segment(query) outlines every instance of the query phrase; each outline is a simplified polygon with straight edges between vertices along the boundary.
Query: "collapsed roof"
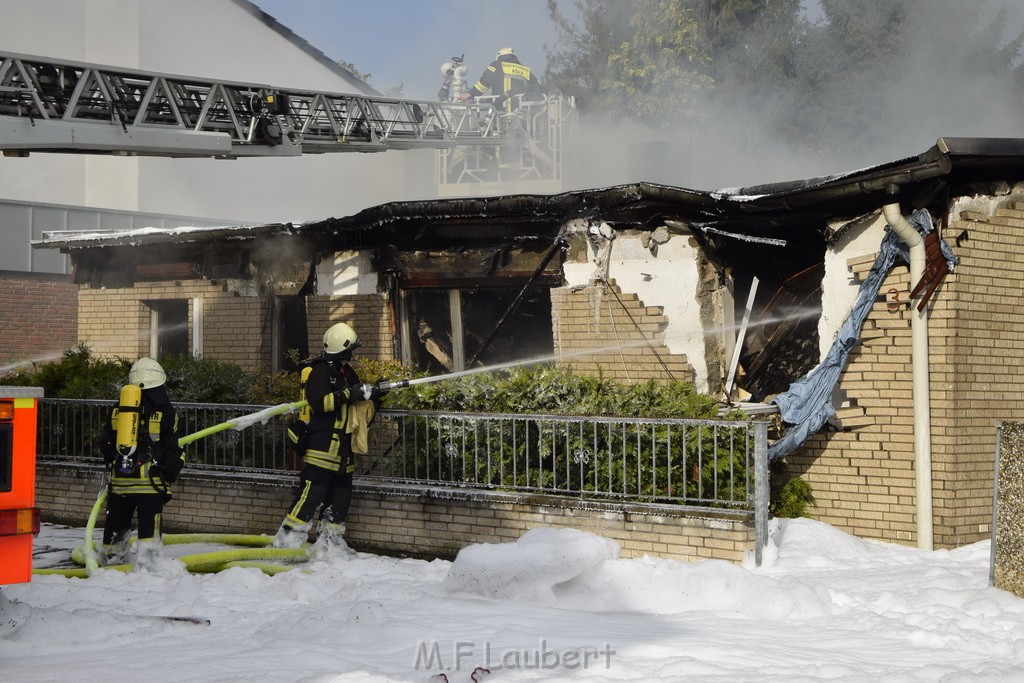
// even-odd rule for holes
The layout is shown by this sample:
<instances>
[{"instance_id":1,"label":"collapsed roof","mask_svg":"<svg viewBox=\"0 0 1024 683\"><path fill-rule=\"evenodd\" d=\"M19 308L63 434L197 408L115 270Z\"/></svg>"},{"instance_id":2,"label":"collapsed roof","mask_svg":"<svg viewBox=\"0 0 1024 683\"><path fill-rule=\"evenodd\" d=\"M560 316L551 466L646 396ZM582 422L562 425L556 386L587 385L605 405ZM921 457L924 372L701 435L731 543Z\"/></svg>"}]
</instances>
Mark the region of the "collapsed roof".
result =
<instances>
[{"instance_id":1,"label":"collapsed roof","mask_svg":"<svg viewBox=\"0 0 1024 683\"><path fill-rule=\"evenodd\" d=\"M314 250L372 248L385 245L408 249L552 240L566 222L577 219L604 222L618 228L652 229L671 220L710 240L725 236L781 239L797 245L810 231L829 240L829 222L857 219L896 199L907 208L930 208L941 214L951 197L994 192L1024 178L1024 139L940 138L934 147L919 155L848 173L804 180L708 192L644 182L548 195L523 195L393 202L366 209L351 216L299 223L282 223L214 228L145 229L116 232L48 232L32 245L37 248L57 248L71 255L96 249L115 250L215 242L244 243L278 237L297 238Z\"/></svg>"}]
</instances>

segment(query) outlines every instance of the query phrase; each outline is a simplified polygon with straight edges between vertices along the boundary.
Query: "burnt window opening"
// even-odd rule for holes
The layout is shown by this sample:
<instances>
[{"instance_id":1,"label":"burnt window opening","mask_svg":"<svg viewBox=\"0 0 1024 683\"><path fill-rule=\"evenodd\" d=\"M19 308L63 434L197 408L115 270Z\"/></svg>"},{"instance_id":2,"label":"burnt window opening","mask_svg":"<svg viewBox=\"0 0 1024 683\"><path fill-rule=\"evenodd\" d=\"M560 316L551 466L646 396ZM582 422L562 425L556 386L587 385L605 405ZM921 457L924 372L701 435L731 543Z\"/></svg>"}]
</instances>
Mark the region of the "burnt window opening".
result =
<instances>
[{"instance_id":1,"label":"burnt window opening","mask_svg":"<svg viewBox=\"0 0 1024 683\"><path fill-rule=\"evenodd\" d=\"M780 283L775 284L764 293L771 297L759 307L759 324L748 330L744 340L740 361L745 375L740 384L754 402L763 402L767 397L786 391L793 382L805 375L818 364L819 356L818 323L820 318L824 264L815 264L802 271L791 275Z\"/></svg>"},{"instance_id":2,"label":"burnt window opening","mask_svg":"<svg viewBox=\"0 0 1024 683\"><path fill-rule=\"evenodd\" d=\"M452 289L408 289L402 291L402 335L403 361L431 374L443 374L467 369L469 364L476 368L548 356L553 353L550 293L546 287L531 287L524 292L520 287L473 287Z\"/></svg>"},{"instance_id":3,"label":"burnt window opening","mask_svg":"<svg viewBox=\"0 0 1024 683\"><path fill-rule=\"evenodd\" d=\"M158 300L146 302L150 312L150 356L156 360L160 360L172 355L184 355L189 353L189 335L188 300Z\"/></svg>"},{"instance_id":4,"label":"burnt window opening","mask_svg":"<svg viewBox=\"0 0 1024 683\"><path fill-rule=\"evenodd\" d=\"M274 306L274 333L272 339L273 370L278 371L298 371L302 360L309 356L306 305L305 296L276 296Z\"/></svg>"},{"instance_id":5,"label":"burnt window opening","mask_svg":"<svg viewBox=\"0 0 1024 683\"><path fill-rule=\"evenodd\" d=\"M732 273L734 289L734 313L738 329L743 317L754 276L759 280L748 328L743 339L734 385L748 393L752 402L763 402L776 394L787 391L791 384L805 375L818 364L820 356L818 326L821 315L822 287L826 246L824 236L814 228L805 225L774 229L768 237L785 240L785 247L731 239L721 245L716 254Z\"/></svg>"}]
</instances>

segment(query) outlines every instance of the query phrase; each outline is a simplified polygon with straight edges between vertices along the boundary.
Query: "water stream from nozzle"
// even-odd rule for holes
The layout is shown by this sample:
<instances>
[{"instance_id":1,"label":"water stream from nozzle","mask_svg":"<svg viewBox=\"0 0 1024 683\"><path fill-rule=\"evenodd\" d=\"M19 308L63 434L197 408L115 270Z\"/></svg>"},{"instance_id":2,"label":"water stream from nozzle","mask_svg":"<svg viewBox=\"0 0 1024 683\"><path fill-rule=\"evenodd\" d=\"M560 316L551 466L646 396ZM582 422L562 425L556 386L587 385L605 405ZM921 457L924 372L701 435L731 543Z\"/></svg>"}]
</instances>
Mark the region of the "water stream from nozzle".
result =
<instances>
[{"instance_id":1,"label":"water stream from nozzle","mask_svg":"<svg viewBox=\"0 0 1024 683\"><path fill-rule=\"evenodd\" d=\"M625 349L647 346L653 344L665 344L673 340L639 340L602 347L580 349L572 352L560 354L556 353L512 361L476 368L467 369L450 373L419 378L389 382L382 382L381 386L387 390L454 379L462 377L518 367L585 356L616 352ZM749 325L747 329L776 324L791 320L798 320L820 315L820 309L814 308L792 310L785 315L763 318ZM736 324L707 329L703 331L704 336L738 330L740 325Z\"/></svg>"}]
</instances>

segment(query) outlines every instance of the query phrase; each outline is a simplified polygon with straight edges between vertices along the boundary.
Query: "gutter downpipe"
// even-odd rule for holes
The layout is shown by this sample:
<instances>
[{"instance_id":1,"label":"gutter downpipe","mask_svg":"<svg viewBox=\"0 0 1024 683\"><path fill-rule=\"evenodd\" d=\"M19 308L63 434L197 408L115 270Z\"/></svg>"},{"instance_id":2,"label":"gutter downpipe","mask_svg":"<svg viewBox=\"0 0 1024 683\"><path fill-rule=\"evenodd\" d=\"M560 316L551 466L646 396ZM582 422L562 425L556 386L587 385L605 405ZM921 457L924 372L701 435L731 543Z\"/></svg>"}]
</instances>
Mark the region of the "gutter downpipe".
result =
<instances>
[{"instance_id":1,"label":"gutter downpipe","mask_svg":"<svg viewBox=\"0 0 1024 683\"><path fill-rule=\"evenodd\" d=\"M912 361L912 377L914 421L914 454L916 489L916 519L918 547L927 550L933 550L933 523L930 404L928 317L927 306L919 312L911 301ZM926 256L923 236L903 217L898 201L882 206L882 213L888 224L909 248L910 291L921 280L925 270ZM886 191L894 197L898 191L898 186L892 183Z\"/></svg>"}]
</instances>

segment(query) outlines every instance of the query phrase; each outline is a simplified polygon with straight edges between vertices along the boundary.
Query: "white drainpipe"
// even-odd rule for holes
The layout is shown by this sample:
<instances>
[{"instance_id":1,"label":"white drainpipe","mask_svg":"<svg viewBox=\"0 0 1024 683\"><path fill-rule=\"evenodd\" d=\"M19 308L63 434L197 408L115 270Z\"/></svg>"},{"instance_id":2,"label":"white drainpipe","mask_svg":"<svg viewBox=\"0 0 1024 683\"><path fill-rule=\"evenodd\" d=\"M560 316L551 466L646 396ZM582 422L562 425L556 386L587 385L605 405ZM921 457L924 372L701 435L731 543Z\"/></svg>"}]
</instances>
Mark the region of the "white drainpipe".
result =
<instances>
[{"instance_id":1,"label":"white drainpipe","mask_svg":"<svg viewBox=\"0 0 1024 683\"><path fill-rule=\"evenodd\" d=\"M933 525L932 480L930 429L930 400L928 322L927 306L920 312L912 300L911 305L913 406L914 414L914 441L916 492L916 509L918 548L933 550ZM910 264L910 290L920 281L925 270L926 256L923 236L904 218L898 202L882 206L883 214L888 224L909 248ZM895 187L890 187L890 193L895 194Z\"/></svg>"}]
</instances>

